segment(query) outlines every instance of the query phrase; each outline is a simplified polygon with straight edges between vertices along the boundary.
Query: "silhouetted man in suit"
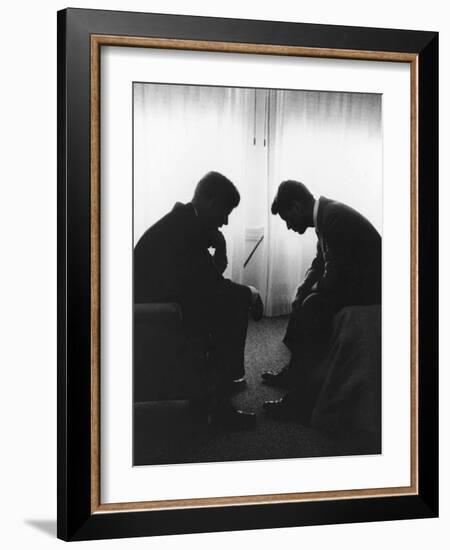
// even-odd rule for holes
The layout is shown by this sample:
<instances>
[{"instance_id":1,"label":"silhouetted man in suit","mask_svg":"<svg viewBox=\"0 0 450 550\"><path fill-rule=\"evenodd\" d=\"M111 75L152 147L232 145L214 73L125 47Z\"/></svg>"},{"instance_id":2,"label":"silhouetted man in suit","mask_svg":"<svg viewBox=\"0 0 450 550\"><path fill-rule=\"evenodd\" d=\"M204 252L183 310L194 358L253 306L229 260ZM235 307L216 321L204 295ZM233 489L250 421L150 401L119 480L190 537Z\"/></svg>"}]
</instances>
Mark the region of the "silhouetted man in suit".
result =
<instances>
[{"instance_id":1,"label":"silhouetted man in suit","mask_svg":"<svg viewBox=\"0 0 450 550\"><path fill-rule=\"evenodd\" d=\"M222 275L227 266L226 242L219 228L228 223L228 217L240 201L239 193L231 181L217 172L209 172L198 182L191 202L186 204L177 203L172 210L146 231L137 244L134 251L134 303L151 302L176 302L181 305L185 330L195 340L203 339L210 365L215 374L213 388L205 397L205 408L216 425L239 428L254 425L255 415L235 410L229 402L228 391L232 382L244 378L244 353L249 311L257 318L262 318L262 302L255 288L234 283ZM209 252L209 248L214 249L214 255Z\"/></svg>"},{"instance_id":2,"label":"silhouetted man in suit","mask_svg":"<svg viewBox=\"0 0 450 550\"><path fill-rule=\"evenodd\" d=\"M264 408L276 417L300 416L307 421L312 410L318 389L311 374L327 351L334 314L345 306L381 304L381 237L369 221L347 205L322 197L316 200L306 187L300 182L289 180L281 183L272 205L272 214L281 216L287 227L301 235L310 227L315 229L318 238L316 255L302 282L298 288L284 341L291 352L291 362L279 372L266 372L261 376L266 384L292 389L281 400L265 402Z\"/></svg>"}]
</instances>

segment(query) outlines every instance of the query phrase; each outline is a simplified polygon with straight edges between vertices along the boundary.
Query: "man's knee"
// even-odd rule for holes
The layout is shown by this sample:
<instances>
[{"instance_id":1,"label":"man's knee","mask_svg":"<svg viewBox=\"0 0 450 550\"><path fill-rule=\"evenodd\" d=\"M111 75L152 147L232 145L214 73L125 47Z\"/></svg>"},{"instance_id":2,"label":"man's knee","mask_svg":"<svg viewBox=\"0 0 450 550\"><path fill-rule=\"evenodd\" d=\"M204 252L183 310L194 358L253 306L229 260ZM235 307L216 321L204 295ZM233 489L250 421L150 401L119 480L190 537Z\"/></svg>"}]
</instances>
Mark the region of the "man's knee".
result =
<instances>
[{"instance_id":1,"label":"man's knee","mask_svg":"<svg viewBox=\"0 0 450 550\"><path fill-rule=\"evenodd\" d=\"M233 282L229 280L229 284L227 288L228 292L227 298L232 301L242 306L247 307L251 304L251 296L252 298L251 292L248 286Z\"/></svg>"}]
</instances>

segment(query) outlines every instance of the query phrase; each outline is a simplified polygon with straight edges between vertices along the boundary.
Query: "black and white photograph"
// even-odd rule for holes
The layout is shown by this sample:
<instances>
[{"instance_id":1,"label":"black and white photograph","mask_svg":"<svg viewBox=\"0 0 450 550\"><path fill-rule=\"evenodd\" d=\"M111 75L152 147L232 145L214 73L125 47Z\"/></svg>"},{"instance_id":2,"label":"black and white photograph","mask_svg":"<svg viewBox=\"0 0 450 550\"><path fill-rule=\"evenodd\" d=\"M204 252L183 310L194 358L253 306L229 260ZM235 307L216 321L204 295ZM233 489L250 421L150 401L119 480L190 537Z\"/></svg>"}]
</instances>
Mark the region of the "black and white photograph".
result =
<instances>
[{"instance_id":1,"label":"black and white photograph","mask_svg":"<svg viewBox=\"0 0 450 550\"><path fill-rule=\"evenodd\" d=\"M382 454L382 320L383 94L345 91L278 89L136 82L132 83L133 127L133 307L133 466Z\"/></svg>"}]
</instances>

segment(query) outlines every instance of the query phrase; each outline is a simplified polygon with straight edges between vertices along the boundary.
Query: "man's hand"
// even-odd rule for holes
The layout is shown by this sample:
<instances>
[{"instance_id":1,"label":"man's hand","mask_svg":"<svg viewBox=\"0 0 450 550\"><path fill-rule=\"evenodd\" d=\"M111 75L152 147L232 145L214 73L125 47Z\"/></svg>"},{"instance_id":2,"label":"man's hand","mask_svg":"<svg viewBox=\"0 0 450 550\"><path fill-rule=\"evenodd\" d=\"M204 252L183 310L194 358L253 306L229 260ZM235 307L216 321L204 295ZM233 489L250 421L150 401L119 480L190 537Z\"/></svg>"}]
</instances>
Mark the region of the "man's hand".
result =
<instances>
[{"instance_id":1,"label":"man's hand","mask_svg":"<svg viewBox=\"0 0 450 550\"><path fill-rule=\"evenodd\" d=\"M300 308L304 300L311 290L303 285L300 285L297 290L297 292L294 300L291 305L292 306L292 310L294 311Z\"/></svg>"},{"instance_id":2,"label":"man's hand","mask_svg":"<svg viewBox=\"0 0 450 550\"><path fill-rule=\"evenodd\" d=\"M221 253L226 254L226 241L222 233L218 230L214 230L209 233L209 247L213 248L217 252Z\"/></svg>"},{"instance_id":3,"label":"man's hand","mask_svg":"<svg viewBox=\"0 0 450 550\"><path fill-rule=\"evenodd\" d=\"M219 230L215 230L209 234L209 246L215 250L213 257L213 260L217 268L221 274L224 272L228 264L226 250L226 241L223 235Z\"/></svg>"},{"instance_id":4,"label":"man's hand","mask_svg":"<svg viewBox=\"0 0 450 550\"><path fill-rule=\"evenodd\" d=\"M301 307L302 304L306 297L313 292L317 291L317 282L311 286L308 284L302 284L298 287L296 296L294 300L291 305L292 306L292 310L296 310Z\"/></svg>"}]
</instances>

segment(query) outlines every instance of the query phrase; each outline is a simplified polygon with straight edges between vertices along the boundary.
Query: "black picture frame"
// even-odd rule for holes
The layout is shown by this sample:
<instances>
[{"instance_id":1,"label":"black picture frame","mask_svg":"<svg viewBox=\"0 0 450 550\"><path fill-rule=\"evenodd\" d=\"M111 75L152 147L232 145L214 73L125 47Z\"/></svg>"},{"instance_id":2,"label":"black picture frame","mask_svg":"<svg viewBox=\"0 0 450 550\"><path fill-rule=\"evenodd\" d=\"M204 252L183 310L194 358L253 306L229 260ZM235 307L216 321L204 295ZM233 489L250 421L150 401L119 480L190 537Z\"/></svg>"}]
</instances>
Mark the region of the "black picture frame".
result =
<instances>
[{"instance_id":1,"label":"black picture frame","mask_svg":"<svg viewBox=\"0 0 450 550\"><path fill-rule=\"evenodd\" d=\"M321 25L77 9L58 11L58 414L58 537L65 540L79 540L250 529L435 517L438 513L438 33L431 32ZM361 52L376 52L406 54L415 57L417 85L417 205L418 269L417 316L413 323L418 333L417 420L417 492L413 494L360 498L319 498L315 500L172 508L168 509L105 511L97 510L92 488L97 482L98 466L92 462L92 430L96 429L91 407L93 390L92 359L98 351L92 341L92 265L95 260L92 248L92 156L92 36L151 38L201 42L298 47L314 50L340 51L354 57Z\"/></svg>"}]
</instances>

